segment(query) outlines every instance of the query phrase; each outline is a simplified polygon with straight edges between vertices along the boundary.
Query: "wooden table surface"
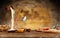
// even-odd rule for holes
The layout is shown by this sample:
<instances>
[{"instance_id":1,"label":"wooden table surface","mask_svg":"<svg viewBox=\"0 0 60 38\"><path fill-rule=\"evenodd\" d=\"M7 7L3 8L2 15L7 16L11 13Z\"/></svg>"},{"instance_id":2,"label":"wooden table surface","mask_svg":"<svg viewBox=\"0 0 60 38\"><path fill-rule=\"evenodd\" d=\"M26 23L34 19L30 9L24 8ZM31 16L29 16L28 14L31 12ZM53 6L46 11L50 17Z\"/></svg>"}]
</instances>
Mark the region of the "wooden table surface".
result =
<instances>
[{"instance_id":1,"label":"wooden table surface","mask_svg":"<svg viewBox=\"0 0 60 38\"><path fill-rule=\"evenodd\" d=\"M31 37L35 38L34 37L38 38L42 37L46 38L50 37L48 38L60 38L60 33L50 33L40 32L33 31L29 32L25 32L21 33L13 32L0 32L0 38L4 38L2 37L6 38L11 37L12 38L12 37L16 38L21 37L29 37L33 38Z\"/></svg>"}]
</instances>

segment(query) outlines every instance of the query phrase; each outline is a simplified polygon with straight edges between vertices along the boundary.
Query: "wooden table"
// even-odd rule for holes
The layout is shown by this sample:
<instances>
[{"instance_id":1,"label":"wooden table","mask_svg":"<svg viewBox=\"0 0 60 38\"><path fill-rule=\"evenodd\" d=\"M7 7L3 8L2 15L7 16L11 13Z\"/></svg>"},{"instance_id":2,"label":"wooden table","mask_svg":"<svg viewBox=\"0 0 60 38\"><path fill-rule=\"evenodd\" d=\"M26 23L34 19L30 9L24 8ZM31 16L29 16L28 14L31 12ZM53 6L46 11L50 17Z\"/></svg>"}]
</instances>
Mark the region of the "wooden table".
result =
<instances>
[{"instance_id":1,"label":"wooden table","mask_svg":"<svg viewBox=\"0 0 60 38\"><path fill-rule=\"evenodd\" d=\"M25 32L21 33L13 32L14 33L10 32L9 33L7 32L0 32L0 38L20 38L18 37L22 38L26 38L24 37L28 38L26 37L33 38L60 38L60 33L50 33L40 32L33 31L29 32Z\"/></svg>"}]
</instances>

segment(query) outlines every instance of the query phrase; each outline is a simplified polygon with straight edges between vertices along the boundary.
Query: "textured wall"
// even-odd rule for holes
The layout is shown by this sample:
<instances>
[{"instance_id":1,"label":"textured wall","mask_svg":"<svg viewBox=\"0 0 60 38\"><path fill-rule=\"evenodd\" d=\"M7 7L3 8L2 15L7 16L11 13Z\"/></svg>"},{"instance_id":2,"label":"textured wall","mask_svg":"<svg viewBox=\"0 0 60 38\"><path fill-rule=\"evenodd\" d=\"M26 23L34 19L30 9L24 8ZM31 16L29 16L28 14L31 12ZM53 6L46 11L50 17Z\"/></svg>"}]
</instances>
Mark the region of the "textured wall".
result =
<instances>
[{"instance_id":1,"label":"textured wall","mask_svg":"<svg viewBox=\"0 0 60 38\"><path fill-rule=\"evenodd\" d=\"M49 2L49 1L44 0L46 1L40 0L42 1L38 2L34 0L30 0L26 1L18 1L13 4L12 5L15 11L15 29L16 27L19 28L24 28L37 29L41 27L52 27L53 24L54 26L55 20L53 14L54 13L50 10L55 8L53 8L53 7ZM24 22L23 23L22 19L25 15L27 18L28 19Z\"/></svg>"},{"instance_id":2,"label":"textured wall","mask_svg":"<svg viewBox=\"0 0 60 38\"><path fill-rule=\"evenodd\" d=\"M54 5L55 3L53 5L53 2L51 2L51 0L13 0L13 1L10 1L10 0L9 1L2 1L2 2L0 2L1 5L0 5L0 24L3 24L3 25L8 24L8 25L12 23L10 21L11 21L11 14L10 11L7 10L7 8L6 8L7 6L11 5L14 9L15 10L15 15L14 15L15 16L15 20L14 21L16 22L14 24L15 24L15 28L31 28L31 29L36 29L41 27L52 27L55 24L56 25L57 20L59 21L59 11L58 8ZM25 16L27 17L27 20L25 22L22 21L22 18ZM3 10L5 10L3 11ZM57 14L58 13L58 14ZM57 20L56 19L57 19Z\"/></svg>"}]
</instances>

